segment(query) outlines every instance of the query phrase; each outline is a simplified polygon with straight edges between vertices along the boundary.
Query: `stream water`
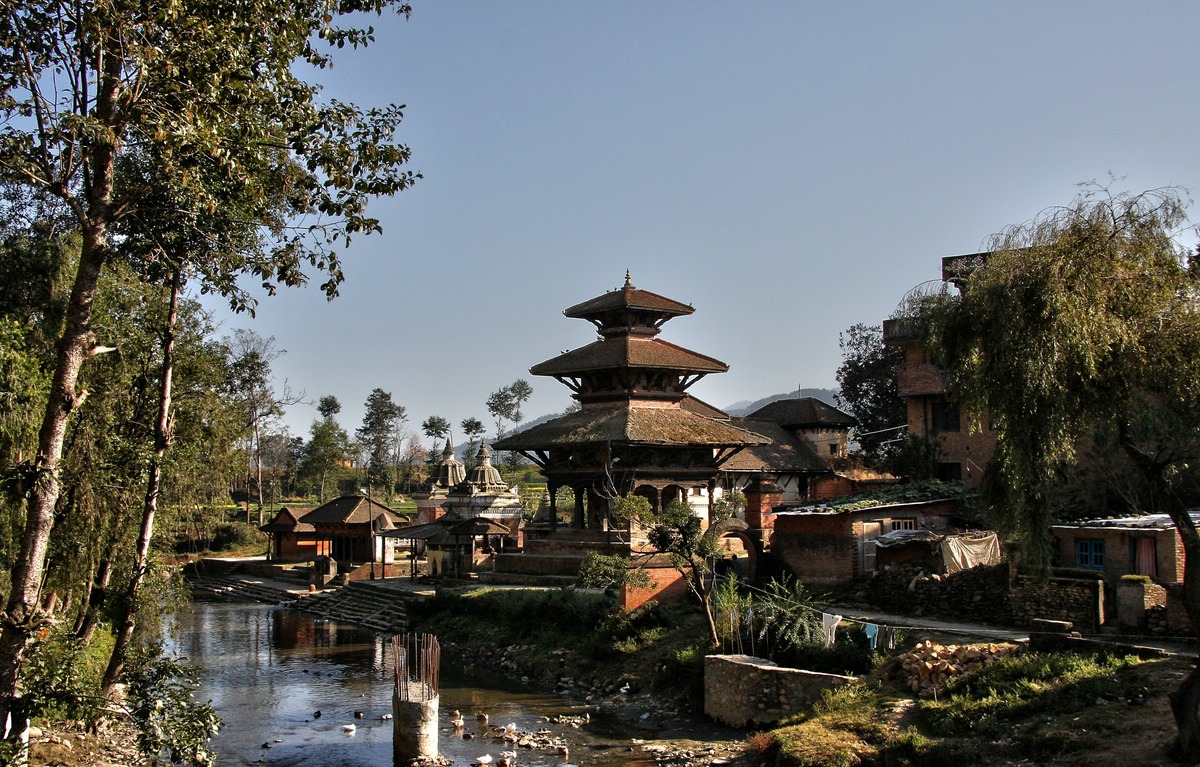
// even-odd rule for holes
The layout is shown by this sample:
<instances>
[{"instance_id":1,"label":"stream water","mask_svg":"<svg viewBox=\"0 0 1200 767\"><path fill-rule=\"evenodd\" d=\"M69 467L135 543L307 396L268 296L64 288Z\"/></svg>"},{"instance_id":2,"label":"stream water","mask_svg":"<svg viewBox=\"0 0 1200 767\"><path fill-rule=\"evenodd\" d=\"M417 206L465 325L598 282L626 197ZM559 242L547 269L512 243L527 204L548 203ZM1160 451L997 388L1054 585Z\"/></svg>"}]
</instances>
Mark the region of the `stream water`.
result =
<instances>
[{"instance_id":1,"label":"stream water","mask_svg":"<svg viewBox=\"0 0 1200 767\"><path fill-rule=\"evenodd\" d=\"M218 765L271 765L275 767L390 767L392 763L392 722L381 718L391 712L391 646L386 639L361 628L318 619L290 609L260 605L196 603L172 617L169 650L186 657L201 670L199 700L210 699L225 723L212 745L219 754ZM655 765L649 755L629 748L633 733L622 732L622 722L597 716L581 729L547 723L545 717L583 713L563 698L530 691L499 676L464 675L444 658L441 669L439 751L456 765L470 765L486 754L498 759L501 750L513 748L490 738L472 714L487 711L492 726L514 723L520 731L550 729L570 742L570 756L522 749L518 765L610 767ZM461 733L454 733L449 712L459 708L467 721ZM343 730L347 724L357 725L352 735Z\"/></svg>"}]
</instances>

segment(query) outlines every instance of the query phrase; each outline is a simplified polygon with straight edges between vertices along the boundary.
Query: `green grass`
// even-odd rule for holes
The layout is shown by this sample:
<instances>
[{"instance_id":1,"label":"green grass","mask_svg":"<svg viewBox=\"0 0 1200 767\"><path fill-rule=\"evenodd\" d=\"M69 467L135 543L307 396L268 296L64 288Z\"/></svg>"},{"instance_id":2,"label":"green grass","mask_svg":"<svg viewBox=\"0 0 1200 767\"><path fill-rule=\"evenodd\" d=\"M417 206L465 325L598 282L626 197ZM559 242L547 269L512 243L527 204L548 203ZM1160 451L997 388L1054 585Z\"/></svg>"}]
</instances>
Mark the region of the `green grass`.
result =
<instances>
[{"instance_id":1,"label":"green grass","mask_svg":"<svg viewBox=\"0 0 1200 767\"><path fill-rule=\"evenodd\" d=\"M1007 657L986 667L976 675L950 686L940 700L924 702L920 709L926 722L942 731L954 734L978 733L988 735L1000 734L1009 730L1011 723L1043 713L1072 710L1093 705L1097 700L1114 701L1136 697L1139 689L1135 682L1125 682L1117 672L1139 665L1141 661L1135 657L1105 657L1027 652Z\"/></svg>"},{"instance_id":2,"label":"green grass","mask_svg":"<svg viewBox=\"0 0 1200 767\"><path fill-rule=\"evenodd\" d=\"M1009 656L960 681L935 700L911 701L898 687L851 685L827 693L811 713L797 717L769 734L779 767L849 767L853 765L910 765L914 767L948 767L980 761L980 741L990 742L992 751L1003 748L1012 759L1040 762L1060 756L1104 748L1104 734L1127 708L1124 704L1137 703L1145 691L1141 660L1133 658L1030 653Z\"/></svg>"}]
</instances>

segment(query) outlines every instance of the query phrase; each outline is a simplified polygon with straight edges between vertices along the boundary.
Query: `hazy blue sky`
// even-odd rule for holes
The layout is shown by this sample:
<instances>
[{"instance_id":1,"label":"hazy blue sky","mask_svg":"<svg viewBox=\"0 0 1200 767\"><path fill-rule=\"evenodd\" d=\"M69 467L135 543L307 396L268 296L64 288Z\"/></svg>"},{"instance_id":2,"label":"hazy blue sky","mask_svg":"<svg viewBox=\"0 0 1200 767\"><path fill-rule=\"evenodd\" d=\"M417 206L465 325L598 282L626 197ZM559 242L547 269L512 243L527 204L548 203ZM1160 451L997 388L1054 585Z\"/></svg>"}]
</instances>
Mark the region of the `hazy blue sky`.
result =
<instances>
[{"instance_id":1,"label":"hazy blue sky","mask_svg":"<svg viewBox=\"0 0 1200 767\"><path fill-rule=\"evenodd\" d=\"M314 398L333 393L343 402L342 423L353 430L370 389L381 386L407 407L412 430L433 413L457 422L471 415L490 423L483 403L490 392L522 376L535 387L527 417L563 410L569 391L552 379L529 377L528 367L593 340L591 324L562 317L563 308L620 286L629 268L635 285L695 305L695 315L670 321L661 337L728 363L732 370L696 384L692 393L717 406L803 387L835 387L839 333L855 323L880 323L914 285L939 277L940 257L976 251L988 235L1074 197L1077 182L1119 176L1115 189L1200 185L1199 2L1057 2L459 2L413 0L413 15L376 20L377 43L366 51L343 51L327 81L326 96L363 104L406 103L401 135L425 179L398 197L373 204L385 234L358 239L345 255L347 282L339 299L328 303L315 287L263 299L256 319L223 316L225 330L248 326L288 351L276 364L277 375ZM296 405L286 422L304 435L316 408Z\"/></svg>"}]
</instances>

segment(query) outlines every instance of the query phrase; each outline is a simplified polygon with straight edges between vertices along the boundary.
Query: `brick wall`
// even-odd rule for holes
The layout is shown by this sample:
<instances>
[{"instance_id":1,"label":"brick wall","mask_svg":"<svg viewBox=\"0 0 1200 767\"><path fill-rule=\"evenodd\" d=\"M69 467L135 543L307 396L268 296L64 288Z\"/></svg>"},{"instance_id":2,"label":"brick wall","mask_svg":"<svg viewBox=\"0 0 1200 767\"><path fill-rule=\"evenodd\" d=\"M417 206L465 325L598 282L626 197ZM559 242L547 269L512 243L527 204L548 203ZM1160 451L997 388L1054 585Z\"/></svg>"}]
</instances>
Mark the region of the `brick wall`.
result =
<instances>
[{"instance_id":1,"label":"brick wall","mask_svg":"<svg viewBox=\"0 0 1200 767\"><path fill-rule=\"evenodd\" d=\"M913 361L911 353L909 360L900 365L897 372L897 378L898 386L901 396L910 397L920 395L939 394L945 391L945 380L941 370L935 366L919 359Z\"/></svg>"},{"instance_id":2,"label":"brick wall","mask_svg":"<svg viewBox=\"0 0 1200 767\"><path fill-rule=\"evenodd\" d=\"M855 677L835 675L781 667L768 660L744 655L710 655L705 658L704 682L705 686L704 707L706 715L726 725L738 728L773 724L789 716L804 712L821 699L824 691L856 681Z\"/></svg>"},{"instance_id":3,"label":"brick wall","mask_svg":"<svg viewBox=\"0 0 1200 767\"><path fill-rule=\"evenodd\" d=\"M853 579L857 552L849 527L849 520L845 514L795 516L783 515L777 516L771 542L771 554L786 568L807 582L828 582Z\"/></svg>"},{"instance_id":4,"label":"brick wall","mask_svg":"<svg viewBox=\"0 0 1200 767\"><path fill-rule=\"evenodd\" d=\"M1133 558L1134 546L1133 539L1153 535L1155 539L1157 579L1168 582L1182 582L1184 558L1181 540L1174 529L1159 529L1131 530L1127 528L1079 527L1055 527L1052 531L1056 538L1059 563L1066 567L1076 567L1076 540L1081 539L1104 540L1104 564L1103 575L1113 584L1123 575L1136 573Z\"/></svg>"},{"instance_id":5,"label":"brick wall","mask_svg":"<svg viewBox=\"0 0 1200 767\"><path fill-rule=\"evenodd\" d=\"M688 596L688 588L683 576L677 569L664 567L648 567L643 571L650 577L651 585L645 588L626 585L622 586L620 598L622 607L627 610L633 610L652 600L659 602L681 601Z\"/></svg>"}]
</instances>

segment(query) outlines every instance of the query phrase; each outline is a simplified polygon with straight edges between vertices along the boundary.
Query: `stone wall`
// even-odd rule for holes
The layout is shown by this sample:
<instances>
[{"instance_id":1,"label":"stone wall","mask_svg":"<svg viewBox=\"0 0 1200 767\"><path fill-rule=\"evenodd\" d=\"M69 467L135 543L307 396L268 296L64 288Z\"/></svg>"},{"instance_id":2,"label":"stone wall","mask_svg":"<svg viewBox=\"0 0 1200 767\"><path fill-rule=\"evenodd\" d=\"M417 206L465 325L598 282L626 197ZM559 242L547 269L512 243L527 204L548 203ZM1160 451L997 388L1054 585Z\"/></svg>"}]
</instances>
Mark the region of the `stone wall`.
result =
<instances>
[{"instance_id":1,"label":"stone wall","mask_svg":"<svg viewBox=\"0 0 1200 767\"><path fill-rule=\"evenodd\" d=\"M1010 601L1013 622L1019 626L1029 626L1034 619L1047 619L1071 622L1076 630L1085 633L1096 633L1105 619L1104 606L1104 582L1099 578L1052 578L1042 579L1017 575L1010 584Z\"/></svg>"},{"instance_id":2,"label":"stone wall","mask_svg":"<svg viewBox=\"0 0 1200 767\"><path fill-rule=\"evenodd\" d=\"M721 723L738 728L773 724L787 717L804 711L820 700L824 691L856 681L855 677L827 674L783 667L765 659L744 655L710 655L705 658L704 682L705 686L704 708L706 715Z\"/></svg>"},{"instance_id":3,"label":"stone wall","mask_svg":"<svg viewBox=\"0 0 1200 767\"><path fill-rule=\"evenodd\" d=\"M1008 564L970 568L951 575L929 575L917 567L901 566L878 572L867 582L866 599L873 605L885 610L910 614L978 622L1008 624L1013 619L1009 596Z\"/></svg>"},{"instance_id":4,"label":"stone wall","mask_svg":"<svg viewBox=\"0 0 1200 767\"><path fill-rule=\"evenodd\" d=\"M1193 630L1184 605L1183 584L1170 584L1166 586L1167 596L1165 612L1165 624L1166 628L1163 633L1178 636L1193 636Z\"/></svg>"}]
</instances>

